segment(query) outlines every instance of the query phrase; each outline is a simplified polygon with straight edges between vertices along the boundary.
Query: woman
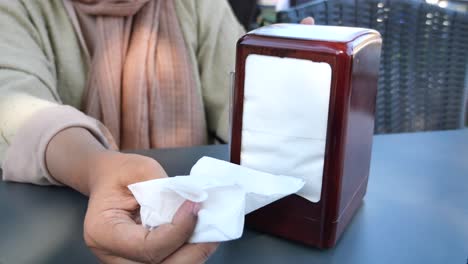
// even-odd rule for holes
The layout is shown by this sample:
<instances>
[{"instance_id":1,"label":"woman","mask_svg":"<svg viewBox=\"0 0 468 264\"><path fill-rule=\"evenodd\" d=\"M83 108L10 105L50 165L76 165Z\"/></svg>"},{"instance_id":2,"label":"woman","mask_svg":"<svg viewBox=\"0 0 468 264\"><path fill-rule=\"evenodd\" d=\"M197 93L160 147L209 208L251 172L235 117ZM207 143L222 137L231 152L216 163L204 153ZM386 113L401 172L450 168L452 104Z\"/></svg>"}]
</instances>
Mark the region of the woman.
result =
<instances>
[{"instance_id":1,"label":"woman","mask_svg":"<svg viewBox=\"0 0 468 264\"><path fill-rule=\"evenodd\" d=\"M155 160L137 155L120 153L114 149L131 149L186 146L213 143L216 139L227 140L228 73L233 70L235 41L244 33L225 1L193 0L47 0L33 1L0 1L0 115L0 155L4 180L32 183L42 185L64 185L69 186L90 197L84 225L84 237L87 244L103 263L196 263L203 262L216 249L216 244L185 244L194 229L200 205L186 201L179 209L172 223L150 231L138 224L138 205L127 188L128 184L168 176Z\"/></svg>"}]
</instances>

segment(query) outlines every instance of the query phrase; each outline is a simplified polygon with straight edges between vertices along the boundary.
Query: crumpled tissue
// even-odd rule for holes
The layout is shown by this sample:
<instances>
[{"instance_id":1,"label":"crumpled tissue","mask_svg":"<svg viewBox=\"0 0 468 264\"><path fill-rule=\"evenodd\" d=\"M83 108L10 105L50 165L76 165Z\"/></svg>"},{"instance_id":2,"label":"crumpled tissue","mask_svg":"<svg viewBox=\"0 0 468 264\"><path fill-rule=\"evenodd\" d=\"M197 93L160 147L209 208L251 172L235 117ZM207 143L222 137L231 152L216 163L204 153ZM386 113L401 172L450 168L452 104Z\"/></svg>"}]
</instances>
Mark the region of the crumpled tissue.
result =
<instances>
[{"instance_id":1,"label":"crumpled tissue","mask_svg":"<svg viewBox=\"0 0 468 264\"><path fill-rule=\"evenodd\" d=\"M244 224L244 215L260 208L286 196L298 192L306 183L300 178L271 174L254 170L224 161L208 157L203 157L192 168L189 176L178 176L169 178L157 179L133 184L128 186L141 207L140 212L142 224L148 228L152 228L171 222L177 210L185 200L201 203L201 208L198 214L198 221L189 243L220 242L236 239L242 236Z\"/></svg>"}]
</instances>

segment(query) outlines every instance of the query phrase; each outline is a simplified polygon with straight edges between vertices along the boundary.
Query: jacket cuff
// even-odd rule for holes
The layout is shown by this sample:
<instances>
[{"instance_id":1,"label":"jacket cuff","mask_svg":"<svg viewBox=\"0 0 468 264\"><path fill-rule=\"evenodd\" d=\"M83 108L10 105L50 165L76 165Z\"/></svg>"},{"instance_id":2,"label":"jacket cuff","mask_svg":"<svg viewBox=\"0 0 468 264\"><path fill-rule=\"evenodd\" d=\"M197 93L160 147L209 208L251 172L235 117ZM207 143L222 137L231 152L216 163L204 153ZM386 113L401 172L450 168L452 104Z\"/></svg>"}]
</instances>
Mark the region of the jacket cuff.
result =
<instances>
[{"instance_id":1,"label":"jacket cuff","mask_svg":"<svg viewBox=\"0 0 468 264\"><path fill-rule=\"evenodd\" d=\"M47 169L45 157L47 147L52 138L61 131L71 127L81 127L89 130L104 147L111 148L112 142L112 138L106 139L110 135L105 127L98 121L69 106L60 105L43 109L34 114L18 131L7 150L5 158L2 166L3 170L3 180L8 181L31 183L41 185L62 185L52 177Z\"/></svg>"}]
</instances>

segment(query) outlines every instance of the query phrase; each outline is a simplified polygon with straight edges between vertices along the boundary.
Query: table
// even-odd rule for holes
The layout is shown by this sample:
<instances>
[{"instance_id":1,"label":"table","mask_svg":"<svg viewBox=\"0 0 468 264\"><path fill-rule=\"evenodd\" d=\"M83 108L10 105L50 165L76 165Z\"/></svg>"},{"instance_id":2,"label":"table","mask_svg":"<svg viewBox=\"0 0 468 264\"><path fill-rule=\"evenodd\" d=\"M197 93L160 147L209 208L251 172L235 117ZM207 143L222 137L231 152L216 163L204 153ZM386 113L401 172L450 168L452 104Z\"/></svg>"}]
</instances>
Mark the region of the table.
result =
<instances>
[{"instance_id":1,"label":"table","mask_svg":"<svg viewBox=\"0 0 468 264\"><path fill-rule=\"evenodd\" d=\"M468 256L468 130L416 133L375 136L369 185L365 201L336 247L329 250L320 250L307 247L246 229L241 239L223 244L207 263L397 263L443 263L466 264ZM86 207L86 198L68 188L46 187L0 182L0 263L97 263L95 259L85 246L82 237L82 223ZM227 159L227 146L219 145L184 149L144 151L140 153L156 158L161 162L170 175L185 174L198 158L204 155Z\"/></svg>"}]
</instances>

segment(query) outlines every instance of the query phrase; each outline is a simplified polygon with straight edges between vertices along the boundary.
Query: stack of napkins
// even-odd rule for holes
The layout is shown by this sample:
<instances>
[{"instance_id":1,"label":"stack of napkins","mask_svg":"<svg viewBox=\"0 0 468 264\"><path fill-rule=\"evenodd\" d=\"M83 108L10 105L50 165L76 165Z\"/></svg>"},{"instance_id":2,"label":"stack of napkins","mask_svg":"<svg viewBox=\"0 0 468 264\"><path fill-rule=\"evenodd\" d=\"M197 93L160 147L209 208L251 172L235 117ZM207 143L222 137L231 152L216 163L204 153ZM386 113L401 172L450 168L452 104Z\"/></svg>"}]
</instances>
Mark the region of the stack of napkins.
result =
<instances>
[{"instance_id":1,"label":"stack of napkins","mask_svg":"<svg viewBox=\"0 0 468 264\"><path fill-rule=\"evenodd\" d=\"M198 221L193 234L189 242L194 243L227 241L241 237L244 224L244 215L286 196L298 192L304 185L304 181L298 178L285 176L275 175L254 170L224 161L207 157L203 157L194 165L189 176L179 176L142 182L128 186L141 207L140 212L143 225L149 228L153 228L171 222L175 213L185 200L201 203L201 209L198 214Z\"/></svg>"}]
</instances>

